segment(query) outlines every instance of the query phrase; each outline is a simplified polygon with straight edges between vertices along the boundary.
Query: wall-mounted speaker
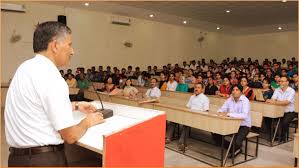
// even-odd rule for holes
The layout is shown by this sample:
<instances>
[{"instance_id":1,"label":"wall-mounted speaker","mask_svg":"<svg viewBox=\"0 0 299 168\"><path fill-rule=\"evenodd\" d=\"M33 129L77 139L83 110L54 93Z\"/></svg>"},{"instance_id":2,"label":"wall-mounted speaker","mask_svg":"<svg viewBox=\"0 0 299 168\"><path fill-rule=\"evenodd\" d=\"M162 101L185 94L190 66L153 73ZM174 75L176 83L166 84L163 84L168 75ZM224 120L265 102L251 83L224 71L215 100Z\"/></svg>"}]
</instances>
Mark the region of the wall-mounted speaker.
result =
<instances>
[{"instance_id":1,"label":"wall-mounted speaker","mask_svg":"<svg viewBox=\"0 0 299 168\"><path fill-rule=\"evenodd\" d=\"M62 23L66 25L67 25L67 20L65 15L58 15L58 22Z\"/></svg>"}]
</instances>

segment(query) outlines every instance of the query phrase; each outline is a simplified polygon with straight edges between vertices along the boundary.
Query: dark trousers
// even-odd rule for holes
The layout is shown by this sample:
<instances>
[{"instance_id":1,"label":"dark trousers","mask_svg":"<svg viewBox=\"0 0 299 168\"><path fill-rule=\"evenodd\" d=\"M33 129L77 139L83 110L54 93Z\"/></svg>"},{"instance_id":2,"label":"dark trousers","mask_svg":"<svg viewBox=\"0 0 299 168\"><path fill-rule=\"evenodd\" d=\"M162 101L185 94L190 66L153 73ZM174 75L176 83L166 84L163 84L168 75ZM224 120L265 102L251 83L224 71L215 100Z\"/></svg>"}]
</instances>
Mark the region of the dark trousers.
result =
<instances>
[{"instance_id":1,"label":"dark trousers","mask_svg":"<svg viewBox=\"0 0 299 168\"><path fill-rule=\"evenodd\" d=\"M8 167L65 167L67 166L67 162L64 150L59 150L61 151L55 151L42 153L31 155L32 154L24 155L18 155L10 154L9 156L8 163Z\"/></svg>"},{"instance_id":2,"label":"dark trousers","mask_svg":"<svg viewBox=\"0 0 299 168\"><path fill-rule=\"evenodd\" d=\"M190 130L190 127L186 126L183 125L181 135L180 133L179 144L183 144L184 142L185 137L188 138ZM173 136L175 129L175 124L177 123L171 122L168 124L167 133L167 138L171 140Z\"/></svg>"},{"instance_id":3,"label":"dark trousers","mask_svg":"<svg viewBox=\"0 0 299 168\"><path fill-rule=\"evenodd\" d=\"M290 123L294 118L298 117L298 114L295 112L288 112L286 113L285 113L283 117L282 117L278 128L278 132L277 133L280 139L282 140L286 140L286 137L288 129Z\"/></svg>"},{"instance_id":4,"label":"dark trousers","mask_svg":"<svg viewBox=\"0 0 299 168\"><path fill-rule=\"evenodd\" d=\"M240 127L237 134L235 136L235 150L240 149L242 147L242 143L246 138L247 134L248 135L250 128L245 126L240 126ZM222 137L221 135L212 133L212 137L215 142L217 146L221 146L222 141ZM229 141L225 140L224 141L224 147L227 148L229 147ZM232 152L232 147L231 150Z\"/></svg>"},{"instance_id":5,"label":"dark trousers","mask_svg":"<svg viewBox=\"0 0 299 168\"><path fill-rule=\"evenodd\" d=\"M167 131L166 135L167 139L171 140L173 137L173 136L175 129L175 124L177 124L173 122L169 122L167 125Z\"/></svg>"}]
</instances>

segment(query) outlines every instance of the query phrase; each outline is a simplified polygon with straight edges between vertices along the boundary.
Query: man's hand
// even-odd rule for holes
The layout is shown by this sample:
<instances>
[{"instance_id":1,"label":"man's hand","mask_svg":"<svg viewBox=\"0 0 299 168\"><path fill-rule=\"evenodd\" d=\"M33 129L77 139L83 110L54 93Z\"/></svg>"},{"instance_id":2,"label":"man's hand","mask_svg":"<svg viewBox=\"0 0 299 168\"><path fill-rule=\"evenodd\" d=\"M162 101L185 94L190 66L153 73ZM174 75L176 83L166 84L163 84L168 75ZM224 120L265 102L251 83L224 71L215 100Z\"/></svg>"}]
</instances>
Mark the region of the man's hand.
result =
<instances>
[{"instance_id":1,"label":"man's hand","mask_svg":"<svg viewBox=\"0 0 299 168\"><path fill-rule=\"evenodd\" d=\"M228 117L228 112L218 112L217 115L219 116Z\"/></svg>"},{"instance_id":2,"label":"man's hand","mask_svg":"<svg viewBox=\"0 0 299 168\"><path fill-rule=\"evenodd\" d=\"M96 107L92 104L88 102L79 102L78 105L79 105L78 108L79 111L85 113L85 114L94 113L96 111Z\"/></svg>"},{"instance_id":3,"label":"man's hand","mask_svg":"<svg viewBox=\"0 0 299 168\"><path fill-rule=\"evenodd\" d=\"M275 100L271 99L267 99L266 102L267 103L271 104L275 104Z\"/></svg>"},{"instance_id":4,"label":"man's hand","mask_svg":"<svg viewBox=\"0 0 299 168\"><path fill-rule=\"evenodd\" d=\"M92 127L93 126L104 122L105 120L103 118L103 114L98 112L94 113L91 113L87 114L85 119L84 119L87 124L88 128Z\"/></svg>"}]
</instances>

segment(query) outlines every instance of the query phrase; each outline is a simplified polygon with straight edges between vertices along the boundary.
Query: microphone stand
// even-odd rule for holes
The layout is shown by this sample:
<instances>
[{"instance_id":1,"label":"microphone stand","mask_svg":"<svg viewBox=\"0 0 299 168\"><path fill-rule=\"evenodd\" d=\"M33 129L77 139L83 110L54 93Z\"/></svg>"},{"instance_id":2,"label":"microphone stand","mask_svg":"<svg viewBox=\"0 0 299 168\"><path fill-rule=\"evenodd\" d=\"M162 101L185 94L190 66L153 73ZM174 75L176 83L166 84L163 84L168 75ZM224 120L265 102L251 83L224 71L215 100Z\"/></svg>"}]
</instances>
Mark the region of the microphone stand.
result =
<instances>
[{"instance_id":1,"label":"microphone stand","mask_svg":"<svg viewBox=\"0 0 299 168\"><path fill-rule=\"evenodd\" d=\"M97 96L100 101L101 105L101 109L97 109L96 112L99 112L103 114L103 117L104 119L109 118L113 116L113 110L109 109L105 109L102 102L101 97L100 98L99 94L95 88L91 80L87 79L91 84L93 89L95 92Z\"/></svg>"}]
</instances>

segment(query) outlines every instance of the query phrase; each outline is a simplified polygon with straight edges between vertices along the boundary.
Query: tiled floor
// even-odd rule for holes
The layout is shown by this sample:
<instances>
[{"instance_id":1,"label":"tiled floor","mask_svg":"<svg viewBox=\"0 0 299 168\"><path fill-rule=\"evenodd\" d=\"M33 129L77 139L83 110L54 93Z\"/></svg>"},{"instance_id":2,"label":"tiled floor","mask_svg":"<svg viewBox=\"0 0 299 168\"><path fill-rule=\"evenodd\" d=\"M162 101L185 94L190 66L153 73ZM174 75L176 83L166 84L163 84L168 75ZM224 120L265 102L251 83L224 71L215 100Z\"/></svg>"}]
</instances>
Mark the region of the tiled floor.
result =
<instances>
[{"instance_id":1,"label":"tiled floor","mask_svg":"<svg viewBox=\"0 0 299 168\"><path fill-rule=\"evenodd\" d=\"M258 167L265 166L293 166L294 160L292 154L293 141L273 147L268 147L263 145L259 145L259 155L257 159L238 165L236 166L260 166ZM189 157L166 148L165 151L165 166L169 167L170 166L209 166L209 165ZM205 156L192 151L197 150L211 152L216 155L220 155L220 150L213 146L205 143L196 141L192 139L188 141L189 147L189 151L186 151L204 160L210 160ZM1 119L1 158L2 164L1 162L1 167L7 167L8 154L9 154L8 150L8 146L6 143L4 131L4 120L2 116ZM77 165L84 166L86 161L77 162ZM250 151L252 152L255 147L253 144L250 144ZM243 155L239 155L237 159L243 159ZM171 146L176 147L175 141ZM3 109L1 109L3 115Z\"/></svg>"}]
</instances>

